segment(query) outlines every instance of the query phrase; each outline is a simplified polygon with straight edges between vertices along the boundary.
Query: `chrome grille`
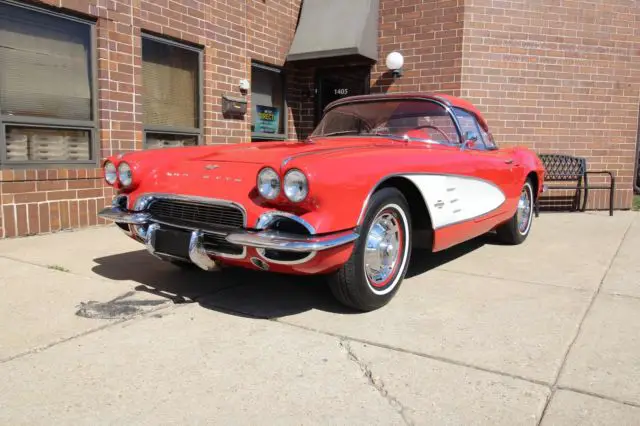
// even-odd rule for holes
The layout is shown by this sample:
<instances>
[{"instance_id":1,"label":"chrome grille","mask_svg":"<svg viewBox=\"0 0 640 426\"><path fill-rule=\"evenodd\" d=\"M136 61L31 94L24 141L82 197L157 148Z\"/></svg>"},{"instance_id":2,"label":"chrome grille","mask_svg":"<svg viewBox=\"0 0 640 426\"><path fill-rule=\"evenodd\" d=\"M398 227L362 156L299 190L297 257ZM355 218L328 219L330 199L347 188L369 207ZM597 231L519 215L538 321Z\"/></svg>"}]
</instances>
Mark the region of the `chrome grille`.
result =
<instances>
[{"instance_id":1,"label":"chrome grille","mask_svg":"<svg viewBox=\"0 0 640 426\"><path fill-rule=\"evenodd\" d=\"M148 208L153 220L155 220L172 225L207 230L226 229L241 228L244 224L244 215L241 209L232 205L218 204L213 204L181 200L165 199L157 199L152 202Z\"/></svg>"}]
</instances>

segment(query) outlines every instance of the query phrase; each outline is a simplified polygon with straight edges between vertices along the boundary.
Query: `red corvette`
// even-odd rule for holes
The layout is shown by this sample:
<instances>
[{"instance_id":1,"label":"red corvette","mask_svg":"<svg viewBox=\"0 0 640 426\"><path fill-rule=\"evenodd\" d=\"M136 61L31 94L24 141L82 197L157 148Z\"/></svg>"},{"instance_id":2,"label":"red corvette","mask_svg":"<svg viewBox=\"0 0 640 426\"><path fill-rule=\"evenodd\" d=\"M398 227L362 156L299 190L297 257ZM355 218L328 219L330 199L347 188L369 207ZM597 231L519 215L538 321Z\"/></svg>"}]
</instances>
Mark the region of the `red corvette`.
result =
<instances>
[{"instance_id":1,"label":"red corvette","mask_svg":"<svg viewBox=\"0 0 640 426\"><path fill-rule=\"evenodd\" d=\"M230 266L293 274L325 274L335 297L346 306L365 311L382 307L394 297L407 271L413 246L439 251L493 230L504 243L521 244L530 232L535 201L543 189L543 167L535 153L524 147L498 148L480 111L466 100L444 95L413 93L355 96L330 103L314 133L304 141L205 146L140 151L108 158L104 163L105 180L119 191L112 204L98 215L115 222L127 235L143 244L155 257L183 266L197 266L207 271Z\"/></svg>"}]
</instances>

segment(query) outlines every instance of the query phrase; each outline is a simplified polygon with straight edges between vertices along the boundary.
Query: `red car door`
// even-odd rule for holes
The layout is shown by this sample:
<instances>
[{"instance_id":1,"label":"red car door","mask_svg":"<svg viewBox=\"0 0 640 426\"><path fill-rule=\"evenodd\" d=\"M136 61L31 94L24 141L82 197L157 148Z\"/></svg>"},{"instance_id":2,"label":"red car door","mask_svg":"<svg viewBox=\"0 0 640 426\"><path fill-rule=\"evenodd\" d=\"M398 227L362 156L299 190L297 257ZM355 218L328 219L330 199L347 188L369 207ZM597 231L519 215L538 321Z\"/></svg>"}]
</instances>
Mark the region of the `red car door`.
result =
<instances>
[{"instance_id":1,"label":"red car door","mask_svg":"<svg viewBox=\"0 0 640 426\"><path fill-rule=\"evenodd\" d=\"M470 161L476 165L478 176L494 184L502 191L505 199L501 206L490 214L477 219L477 221L488 221L496 224L509 218L515 208L520 191L520 184L517 180L519 166L510 149L501 149L494 142L492 136L481 127L474 115L460 108L455 108L454 110L463 134L463 142L471 140L470 146L463 148L468 155Z\"/></svg>"}]
</instances>

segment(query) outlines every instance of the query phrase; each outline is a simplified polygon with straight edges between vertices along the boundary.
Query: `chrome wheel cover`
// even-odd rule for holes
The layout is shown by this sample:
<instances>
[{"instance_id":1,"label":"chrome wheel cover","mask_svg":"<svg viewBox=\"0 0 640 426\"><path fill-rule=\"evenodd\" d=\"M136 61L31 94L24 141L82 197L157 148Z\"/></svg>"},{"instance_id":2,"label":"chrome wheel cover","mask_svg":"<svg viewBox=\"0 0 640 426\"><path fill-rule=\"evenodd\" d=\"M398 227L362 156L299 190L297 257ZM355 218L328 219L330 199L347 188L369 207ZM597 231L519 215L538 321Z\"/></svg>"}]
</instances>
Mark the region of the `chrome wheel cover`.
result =
<instances>
[{"instance_id":1,"label":"chrome wheel cover","mask_svg":"<svg viewBox=\"0 0 640 426\"><path fill-rule=\"evenodd\" d=\"M379 289L388 285L394 278L402 260L405 242L405 234L404 223L400 213L393 207L387 207L380 212L373 221L366 237L364 257L364 268L367 280L374 289Z\"/></svg>"},{"instance_id":2,"label":"chrome wheel cover","mask_svg":"<svg viewBox=\"0 0 640 426\"><path fill-rule=\"evenodd\" d=\"M518 203L517 214L517 223L518 231L524 236L528 231L530 226L532 213L532 193L531 189L529 185L525 185L521 193L520 198Z\"/></svg>"}]
</instances>

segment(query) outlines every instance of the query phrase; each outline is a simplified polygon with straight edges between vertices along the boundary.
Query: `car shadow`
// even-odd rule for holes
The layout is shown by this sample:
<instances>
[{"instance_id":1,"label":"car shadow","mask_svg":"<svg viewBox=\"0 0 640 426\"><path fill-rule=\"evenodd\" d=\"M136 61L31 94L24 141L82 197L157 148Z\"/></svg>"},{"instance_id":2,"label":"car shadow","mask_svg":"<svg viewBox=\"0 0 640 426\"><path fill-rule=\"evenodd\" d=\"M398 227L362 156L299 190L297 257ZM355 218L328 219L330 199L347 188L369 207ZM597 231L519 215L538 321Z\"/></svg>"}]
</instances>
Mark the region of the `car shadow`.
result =
<instances>
[{"instance_id":1,"label":"car shadow","mask_svg":"<svg viewBox=\"0 0 640 426\"><path fill-rule=\"evenodd\" d=\"M196 268L185 269L157 259L144 250L140 250L93 259L98 264L92 268L93 272L107 279L119 281L133 281L133 290L150 293L167 299L176 304L197 303L204 308L244 317L271 319L294 315L311 310L320 310L333 313L354 314L359 312L347 308L337 302L326 284L326 276L294 276L234 268L216 272L201 271ZM486 244L496 244L492 236L482 236L441 252L431 253L425 250L413 250L407 278L419 276L478 249Z\"/></svg>"}]
</instances>

